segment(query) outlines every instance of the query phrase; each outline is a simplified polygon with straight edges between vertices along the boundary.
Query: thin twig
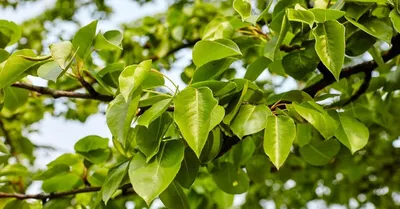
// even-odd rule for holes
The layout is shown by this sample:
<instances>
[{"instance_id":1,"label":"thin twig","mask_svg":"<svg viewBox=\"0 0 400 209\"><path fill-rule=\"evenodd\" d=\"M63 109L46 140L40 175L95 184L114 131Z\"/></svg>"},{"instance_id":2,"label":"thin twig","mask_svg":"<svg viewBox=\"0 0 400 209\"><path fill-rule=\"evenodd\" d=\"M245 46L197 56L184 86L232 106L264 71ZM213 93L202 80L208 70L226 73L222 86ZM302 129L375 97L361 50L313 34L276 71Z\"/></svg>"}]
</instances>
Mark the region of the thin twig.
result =
<instances>
[{"instance_id":1,"label":"thin twig","mask_svg":"<svg viewBox=\"0 0 400 209\"><path fill-rule=\"evenodd\" d=\"M36 92L42 95L48 95L53 97L54 98L59 98L63 97L74 98L86 99L90 99L108 102L113 100L113 96L99 94L95 95L84 93L70 91L56 90L46 87L37 86L30 84L19 82L15 82L17 83L12 84L13 87L20 88Z\"/></svg>"},{"instance_id":2,"label":"thin twig","mask_svg":"<svg viewBox=\"0 0 400 209\"><path fill-rule=\"evenodd\" d=\"M101 190L101 187L85 187L87 188L78 189L62 192L58 192L47 194L39 193L41 194L28 194L12 193L14 194L0 192L0 199L8 198L25 199L37 199L42 200L53 199L81 193L84 193L97 192Z\"/></svg>"}]
</instances>

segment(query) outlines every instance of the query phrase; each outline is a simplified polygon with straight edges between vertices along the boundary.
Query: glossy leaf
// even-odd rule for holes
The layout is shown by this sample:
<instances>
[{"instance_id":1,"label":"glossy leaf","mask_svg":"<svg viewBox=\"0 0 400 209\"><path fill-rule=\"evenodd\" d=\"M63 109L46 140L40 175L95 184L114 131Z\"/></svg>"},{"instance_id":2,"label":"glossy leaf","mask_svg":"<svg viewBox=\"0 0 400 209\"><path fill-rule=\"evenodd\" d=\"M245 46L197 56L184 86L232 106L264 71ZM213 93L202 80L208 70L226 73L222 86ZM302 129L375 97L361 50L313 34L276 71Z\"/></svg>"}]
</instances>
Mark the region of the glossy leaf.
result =
<instances>
[{"instance_id":1,"label":"glossy leaf","mask_svg":"<svg viewBox=\"0 0 400 209\"><path fill-rule=\"evenodd\" d=\"M265 127L266 120L268 115L272 115L272 113L268 107L264 105L242 105L237 115L234 119L231 124L231 128L234 133L240 138L244 136L253 134L258 132L264 129Z\"/></svg>"},{"instance_id":2,"label":"glossy leaf","mask_svg":"<svg viewBox=\"0 0 400 209\"><path fill-rule=\"evenodd\" d=\"M329 20L336 20L345 15L345 12L339 10L329 9L314 8L309 10L310 11L314 14L315 20L316 22L321 23L325 22Z\"/></svg>"},{"instance_id":3,"label":"glossy leaf","mask_svg":"<svg viewBox=\"0 0 400 209\"><path fill-rule=\"evenodd\" d=\"M243 21L248 18L250 17L252 8L251 7L251 2L248 0L234 0L233 4L233 8L239 13Z\"/></svg>"},{"instance_id":4,"label":"glossy leaf","mask_svg":"<svg viewBox=\"0 0 400 209\"><path fill-rule=\"evenodd\" d=\"M63 42L51 44L49 48L50 48L51 55L55 62L59 65L61 69L65 70L66 69L68 65L69 59L71 59L71 55L73 51L73 46L71 42L69 41L65 41Z\"/></svg>"},{"instance_id":5,"label":"glossy leaf","mask_svg":"<svg viewBox=\"0 0 400 209\"><path fill-rule=\"evenodd\" d=\"M140 125L144 126L148 128L150 124L164 113L168 108L172 102L172 99L165 99L155 103L139 117L138 122L137 120L138 125Z\"/></svg>"},{"instance_id":6,"label":"glossy leaf","mask_svg":"<svg viewBox=\"0 0 400 209\"><path fill-rule=\"evenodd\" d=\"M63 72L58 63L54 61L51 61L44 64L39 67L37 72L40 77L47 80L52 80L50 81L56 82L59 77Z\"/></svg>"},{"instance_id":7,"label":"glossy leaf","mask_svg":"<svg viewBox=\"0 0 400 209\"><path fill-rule=\"evenodd\" d=\"M145 200L148 205L170 185L179 171L184 155L184 147L182 143L178 141L171 141L162 144L159 152L157 155L155 160L146 165L142 167L134 168L129 168L129 175L131 183L135 192ZM137 161L142 161L137 158L133 158L130 167L134 166Z\"/></svg>"},{"instance_id":8,"label":"glossy leaf","mask_svg":"<svg viewBox=\"0 0 400 209\"><path fill-rule=\"evenodd\" d=\"M217 100L213 96L211 90L208 88L201 88L197 89L190 87L188 87L182 91L178 94L174 100L175 106L174 119L178 126L184 138L192 149L193 149L197 156L199 156L206 142L210 128L211 124L211 120L210 116L217 105Z\"/></svg>"},{"instance_id":9,"label":"glossy leaf","mask_svg":"<svg viewBox=\"0 0 400 209\"><path fill-rule=\"evenodd\" d=\"M105 34L99 33L98 33L95 39L95 41L94 48L97 50L115 50L122 49L121 44L123 37L122 33L120 31L116 30L111 30L104 33Z\"/></svg>"},{"instance_id":10,"label":"glossy leaf","mask_svg":"<svg viewBox=\"0 0 400 209\"><path fill-rule=\"evenodd\" d=\"M3 47L9 46L14 44L20 39L21 35L21 29L18 25L11 21L4 20L0 20L0 34L1 34L6 37L3 37L3 40L0 41L0 48L5 48Z\"/></svg>"},{"instance_id":11,"label":"glossy leaf","mask_svg":"<svg viewBox=\"0 0 400 209\"><path fill-rule=\"evenodd\" d=\"M193 83L215 79L222 75L230 66L233 62L237 60L237 59L230 57L222 59L211 61L197 68L193 75L192 82Z\"/></svg>"},{"instance_id":12,"label":"glossy leaf","mask_svg":"<svg viewBox=\"0 0 400 209\"><path fill-rule=\"evenodd\" d=\"M110 152L109 148L108 147L108 139L97 136L91 135L93 136L88 136L81 139L76 143L74 147L75 151L83 156L90 161L94 163L102 163L108 159Z\"/></svg>"},{"instance_id":13,"label":"glossy leaf","mask_svg":"<svg viewBox=\"0 0 400 209\"><path fill-rule=\"evenodd\" d=\"M340 73L343 66L344 61L345 47L345 31L344 26L335 20L330 20L323 23L317 25L317 27L313 31L314 36L316 40L315 49L317 53L321 60L324 64L337 80L339 80Z\"/></svg>"},{"instance_id":14,"label":"glossy leaf","mask_svg":"<svg viewBox=\"0 0 400 209\"><path fill-rule=\"evenodd\" d=\"M83 60L87 57L90 51L90 47L91 47L95 37L97 25L98 21L96 20L85 26L79 29L75 35L72 41L72 44L74 48L77 52L77 56Z\"/></svg>"},{"instance_id":15,"label":"glossy leaf","mask_svg":"<svg viewBox=\"0 0 400 209\"><path fill-rule=\"evenodd\" d=\"M172 121L171 117L166 113L160 117L153 122L147 127L141 126L140 125L136 127L137 129L136 138L136 142L139 149L146 157L146 162L149 162L152 157L156 155L159 150L160 145L163 137Z\"/></svg>"},{"instance_id":16,"label":"glossy leaf","mask_svg":"<svg viewBox=\"0 0 400 209\"><path fill-rule=\"evenodd\" d=\"M15 88L11 87L8 87L4 89L4 107L11 111L15 111L19 108L23 106L28 100L29 95L29 91L28 91L24 89Z\"/></svg>"},{"instance_id":17,"label":"glossy leaf","mask_svg":"<svg viewBox=\"0 0 400 209\"><path fill-rule=\"evenodd\" d=\"M101 192L102 196L102 200L107 204L108 201L114 193L119 187L124 177L127 173L129 164L129 161L122 163L109 172L109 174L102 187Z\"/></svg>"},{"instance_id":18,"label":"glossy leaf","mask_svg":"<svg viewBox=\"0 0 400 209\"><path fill-rule=\"evenodd\" d=\"M119 78L119 84L121 92L121 94L124 98L126 102L127 101L132 93L137 90L149 75L151 70L151 66L152 64L151 60L147 60L142 62L138 65L132 65L125 68L122 72Z\"/></svg>"},{"instance_id":19,"label":"glossy leaf","mask_svg":"<svg viewBox=\"0 0 400 209\"><path fill-rule=\"evenodd\" d=\"M253 81L255 81L259 76L269 65L272 61L269 59L265 57L259 57L259 58L249 65L246 71L244 78Z\"/></svg>"},{"instance_id":20,"label":"glossy leaf","mask_svg":"<svg viewBox=\"0 0 400 209\"><path fill-rule=\"evenodd\" d=\"M367 144L369 137L369 132L367 127L356 119L351 117L338 114L337 118L340 123L340 125L338 129L337 129L335 133L335 137L350 150L353 154L357 151L361 149Z\"/></svg>"},{"instance_id":21,"label":"glossy leaf","mask_svg":"<svg viewBox=\"0 0 400 209\"><path fill-rule=\"evenodd\" d=\"M393 31L392 27L387 23L384 21L377 18L373 18L363 19L359 20L358 22L352 19L353 18L346 17L347 20L354 25L365 32L377 38L386 42L390 43L392 37Z\"/></svg>"},{"instance_id":22,"label":"glossy leaf","mask_svg":"<svg viewBox=\"0 0 400 209\"><path fill-rule=\"evenodd\" d=\"M167 208L169 208L190 209L190 206L186 195L181 187L178 183L174 182L172 182L163 193L160 194L160 199Z\"/></svg>"},{"instance_id":23,"label":"glossy leaf","mask_svg":"<svg viewBox=\"0 0 400 209\"><path fill-rule=\"evenodd\" d=\"M400 32L400 15L397 11L393 9L390 13L390 15L389 16L392 22L393 26L396 30L398 32Z\"/></svg>"},{"instance_id":24,"label":"glossy leaf","mask_svg":"<svg viewBox=\"0 0 400 209\"><path fill-rule=\"evenodd\" d=\"M304 23L309 25L310 27L311 28L315 20L314 14L310 11L303 8L299 5L296 5L295 9L287 9L287 16L288 20L293 21Z\"/></svg>"},{"instance_id":25,"label":"glossy leaf","mask_svg":"<svg viewBox=\"0 0 400 209\"><path fill-rule=\"evenodd\" d=\"M296 111L315 128L320 132L323 137L327 139L331 138L334 134L338 126L336 121L324 110L315 103L311 102L306 102L301 104L295 103L293 103L293 106Z\"/></svg>"},{"instance_id":26,"label":"glossy leaf","mask_svg":"<svg viewBox=\"0 0 400 209\"><path fill-rule=\"evenodd\" d=\"M199 67L205 64L214 60L218 60L223 58L235 56L242 55L242 54L239 48L236 44L236 43L228 39L220 39L212 41L207 40L203 40L196 43L193 49L193 61L197 67Z\"/></svg>"},{"instance_id":27,"label":"glossy leaf","mask_svg":"<svg viewBox=\"0 0 400 209\"><path fill-rule=\"evenodd\" d=\"M122 95L118 95L113 101L111 101L107 109L106 114L107 124L113 136L117 138L120 142L124 142L128 133L130 127L133 119L135 117L140 97L140 91L134 92L130 101L126 102Z\"/></svg>"},{"instance_id":28,"label":"glossy leaf","mask_svg":"<svg viewBox=\"0 0 400 209\"><path fill-rule=\"evenodd\" d=\"M265 153L267 154L276 168L278 169L282 166L289 154L292 145L296 135L296 129L294 123L292 119L286 116L279 115L277 116L268 116L267 118L266 127L264 133L264 141L263 145Z\"/></svg>"},{"instance_id":29,"label":"glossy leaf","mask_svg":"<svg viewBox=\"0 0 400 209\"><path fill-rule=\"evenodd\" d=\"M33 51L28 49L23 49L25 50L20 50L13 53L7 60L3 68L0 72L0 89L2 89L5 87L10 85L21 78L21 75L37 62L33 61L27 60L20 56L30 56L34 57L36 56L34 52Z\"/></svg>"}]
</instances>

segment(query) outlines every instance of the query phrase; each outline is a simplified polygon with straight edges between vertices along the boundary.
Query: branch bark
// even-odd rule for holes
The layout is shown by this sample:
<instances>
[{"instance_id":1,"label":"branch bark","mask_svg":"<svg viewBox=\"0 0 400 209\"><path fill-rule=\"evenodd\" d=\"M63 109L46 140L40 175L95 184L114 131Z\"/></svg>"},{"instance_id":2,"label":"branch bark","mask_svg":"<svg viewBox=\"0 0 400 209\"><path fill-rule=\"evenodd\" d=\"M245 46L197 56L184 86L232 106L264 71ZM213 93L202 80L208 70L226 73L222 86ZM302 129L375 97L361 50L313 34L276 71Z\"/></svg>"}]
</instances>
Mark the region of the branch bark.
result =
<instances>
[{"instance_id":1,"label":"branch bark","mask_svg":"<svg viewBox=\"0 0 400 209\"><path fill-rule=\"evenodd\" d=\"M12 87L20 88L36 92L42 95L46 95L51 96L56 99L57 98L65 97L70 98L90 99L108 102L113 100L113 96L99 94L95 95L88 94L86 93L82 93L70 91L56 90L46 87L37 86L30 84L19 82L15 82L17 83L12 84Z\"/></svg>"},{"instance_id":2,"label":"branch bark","mask_svg":"<svg viewBox=\"0 0 400 209\"><path fill-rule=\"evenodd\" d=\"M44 193L38 194L22 194L16 193L12 194L10 193L6 193L0 192L0 199L9 198L14 198L22 200L23 199L35 199L44 200L58 198L66 196L73 195L81 193L97 192L101 190L101 187L87 187L85 188L68 191L62 192L58 192L47 194L42 194Z\"/></svg>"},{"instance_id":3,"label":"branch bark","mask_svg":"<svg viewBox=\"0 0 400 209\"><path fill-rule=\"evenodd\" d=\"M325 72L329 72L327 68L321 62L318 67L324 76L321 80L310 86L303 89L308 94L313 97L317 94L317 92L323 89L336 81L330 73L323 73ZM366 73L371 73L374 69L378 67L378 64L374 61L369 61L350 67L344 68L340 75L340 79L347 78L355 74L363 72ZM398 35L392 39L392 48L386 53L382 57L385 63L400 54L400 35Z\"/></svg>"}]
</instances>

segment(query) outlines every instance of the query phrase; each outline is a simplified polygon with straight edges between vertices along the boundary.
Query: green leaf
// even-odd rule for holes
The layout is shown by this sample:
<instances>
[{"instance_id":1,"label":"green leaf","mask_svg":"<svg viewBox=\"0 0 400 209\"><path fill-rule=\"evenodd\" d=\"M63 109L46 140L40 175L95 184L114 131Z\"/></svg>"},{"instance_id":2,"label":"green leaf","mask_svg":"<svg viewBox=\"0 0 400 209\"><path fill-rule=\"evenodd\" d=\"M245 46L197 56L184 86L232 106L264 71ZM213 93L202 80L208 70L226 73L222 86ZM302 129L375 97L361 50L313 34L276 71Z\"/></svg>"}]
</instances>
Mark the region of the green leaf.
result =
<instances>
[{"instance_id":1,"label":"green leaf","mask_svg":"<svg viewBox=\"0 0 400 209\"><path fill-rule=\"evenodd\" d=\"M143 163L138 161L143 161L143 159L133 158L130 166L135 167L129 169L129 175L131 183L135 192L141 197L145 200L148 205L170 185L179 171L184 155L184 145L179 141L170 141L162 144L159 152L157 155L155 160L146 165L142 167L134 166Z\"/></svg>"},{"instance_id":2,"label":"green leaf","mask_svg":"<svg viewBox=\"0 0 400 209\"><path fill-rule=\"evenodd\" d=\"M362 18L357 22L351 18L345 16L348 21L360 29L369 34L375 37L388 43L391 43L391 39L393 35L393 30L392 28L387 22L377 18L371 18L373 17L366 18Z\"/></svg>"},{"instance_id":3,"label":"green leaf","mask_svg":"<svg viewBox=\"0 0 400 209\"><path fill-rule=\"evenodd\" d=\"M119 84L121 92L121 94L125 99L125 101L127 101L131 94L138 89L145 80L149 75L151 70L152 62L151 60L145 60L138 65L134 65L128 66L124 69L120 75L119 80Z\"/></svg>"},{"instance_id":4,"label":"green leaf","mask_svg":"<svg viewBox=\"0 0 400 209\"><path fill-rule=\"evenodd\" d=\"M310 124L306 123L298 123L296 127L296 137L297 143L298 143L300 147L302 147L310 143L311 140L313 136L312 135L312 127Z\"/></svg>"},{"instance_id":5,"label":"green leaf","mask_svg":"<svg viewBox=\"0 0 400 209\"><path fill-rule=\"evenodd\" d=\"M269 64L273 61L265 57L259 57L259 58L249 65L246 71L244 78L249 80L251 81L255 81L258 77L269 65Z\"/></svg>"},{"instance_id":6,"label":"green leaf","mask_svg":"<svg viewBox=\"0 0 400 209\"><path fill-rule=\"evenodd\" d=\"M309 101L310 102L306 102L299 104L295 102L293 104L294 109L306 120L315 128L320 132L323 137L327 139L331 138L334 134L338 126L337 127L337 122L323 109L317 104L313 102Z\"/></svg>"},{"instance_id":7,"label":"green leaf","mask_svg":"<svg viewBox=\"0 0 400 209\"><path fill-rule=\"evenodd\" d=\"M68 67L68 60L71 59L71 55L73 50L73 46L71 42L67 41L66 41L58 43L52 44L51 44L49 48L50 48L51 55L56 63L64 70Z\"/></svg>"},{"instance_id":8,"label":"green leaf","mask_svg":"<svg viewBox=\"0 0 400 209\"><path fill-rule=\"evenodd\" d=\"M287 9L287 16L288 20L293 21L299 22L307 24L312 28L313 24L315 20L314 14L310 11L303 8L298 4L295 7L295 9L290 9L292 8Z\"/></svg>"},{"instance_id":9,"label":"green leaf","mask_svg":"<svg viewBox=\"0 0 400 209\"><path fill-rule=\"evenodd\" d=\"M114 63L110 64L105 67L98 72L97 72L100 77L104 77L107 73L108 74L115 72L122 72L124 70L125 64L123 63Z\"/></svg>"},{"instance_id":10,"label":"green leaf","mask_svg":"<svg viewBox=\"0 0 400 209\"><path fill-rule=\"evenodd\" d=\"M345 15L345 13L344 11L329 9L314 8L309 10L310 11L314 14L315 20L315 21L319 23L323 23L330 20L336 20Z\"/></svg>"},{"instance_id":11,"label":"green leaf","mask_svg":"<svg viewBox=\"0 0 400 209\"><path fill-rule=\"evenodd\" d=\"M343 144L347 147L348 147L352 154L361 149L367 144L369 137L369 131L367 127L365 125L354 118L340 114L338 114L338 120L340 124L339 128L337 129L335 133L335 137Z\"/></svg>"},{"instance_id":12,"label":"green leaf","mask_svg":"<svg viewBox=\"0 0 400 209\"><path fill-rule=\"evenodd\" d=\"M83 185L83 181L81 177L76 174L72 173L67 173L63 175L58 175L51 178L47 179L44 180L42 186L43 191L49 193L66 191L78 188L79 186Z\"/></svg>"},{"instance_id":13,"label":"green leaf","mask_svg":"<svg viewBox=\"0 0 400 209\"><path fill-rule=\"evenodd\" d=\"M132 94L132 99L127 103L120 93L114 100L110 102L108 107L106 113L107 124L113 136L117 138L120 142L124 142L129 130L133 119L136 115L138 105L141 91L139 89Z\"/></svg>"},{"instance_id":14,"label":"green leaf","mask_svg":"<svg viewBox=\"0 0 400 209\"><path fill-rule=\"evenodd\" d=\"M237 100L230 102L229 106L227 108L227 113L224 118L223 121L225 124L229 125L232 121L238 112L240 108L246 94L248 89L249 83L248 79L247 81L246 79L243 86L242 92L240 96Z\"/></svg>"},{"instance_id":15,"label":"green leaf","mask_svg":"<svg viewBox=\"0 0 400 209\"><path fill-rule=\"evenodd\" d=\"M252 9L250 0L234 0L233 4L233 8L239 13L243 21L251 16L251 11Z\"/></svg>"},{"instance_id":16,"label":"green leaf","mask_svg":"<svg viewBox=\"0 0 400 209\"><path fill-rule=\"evenodd\" d=\"M167 188L164 192L159 195L160 199L167 208L171 208L171 209L175 208L184 209L190 209L190 207L187 196L186 195L180 185L174 181Z\"/></svg>"},{"instance_id":17,"label":"green leaf","mask_svg":"<svg viewBox=\"0 0 400 209\"><path fill-rule=\"evenodd\" d=\"M240 194L248 191L249 185L249 180L246 173L240 168L236 167L232 163L224 162L225 163L221 163L220 167L215 169L212 173L212 175L213 179L219 188L225 192L231 194Z\"/></svg>"},{"instance_id":18,"label":"green leaf","mask_svg":"<svg viewBox=\"0 0 400 209\"><path fill-rule=\"evenodd\" d=\"M200 166L200 162L197 157L195 153L188 146L185 150L184 157L183 161L182 161L180 169L175 179L180 185L185 188L190 189L196 178L199 171Z\"/></svg>"},{"instance_id":19,"label":"green leaf","mask_svg":"<svg viewBox=\"0 0 400 209\"><path fill-rule=\"evenodd\" d=\"M11 87L8 87L4 88L4 107L12 112L17 110L18 108L23 106L28 100L29 96L29 92L28 90Z\"/></svg>"},{"instance_id":20,"label":"green leaf","mask_svg":"<svg viewBox=\"0 0 400 209\"><path fill-rule=\"evenodd\" d=\"M4 48L7 46L9 46L15 44L20 39L21 35L21 29L18 25L11 21L4 20L0 20L0 48Z\"/></svg>"},{"instance_id":21,"label":"green leaf","mask_svg":"<svg viewBox=\"0 0 400 209\"><path fill-rule=\"evenodd\" d=\"M31 209L28 203L24 200L20 200L16 199L17 200L12 200L6 203L6 204L3 209L17 209L15 208L22 209Z\"/></svg>"},{"instance_id":22,"label":"green leaf","mask_svg":"<svg viewBox=\"0 0 400 209\"><path fill-rule=\"evenodd\" d=\"M392 22L393 26L396 30L398 32L400 32L400 14L394 9L390 12L389 16Z\"/></svg>"},{"instance_id":23,"label":"green leaf","mask_svg":"<svg viewBox=\"0 0 400 209\"><path fill-rule=\"evenodd\" d=\"M72 41L72 44L74 48L77 52L77 56L83 60L85 60L87 56L88 56L90 52L90 48L95 38L97 25L98 21L96 20L85 26L79 29L75 35Z\"/></svg>"},{"instance_id":24,"label":"green leaf","mask_svg":"<svg viewBox=\"0 0 400 209\"><path fill-rule=\"evenodd\" d=\"M254 142L254 139L250 136L242 140L237 144L232 147L225 156L227 157L228 161L234 163L237 167L242 166L246 164L249 160L255 151L256 150L256 146Z\"/></svg>"},{"instance_id":25,"label":"green leaf","mask_svg":"<svg viewBox=\"0 0 400 209\"><path fill-rule=\"evenodd\" d=\"M110 154L110 149L109 151L108 145L109 139L100 137L99 136L91 135L92 136L88 136L81 139L75 144L74 148L76 152L76 153L80 154L86 158L88 160L94 163L98 164L102 163L107 160Z\"/></svg>"},{"instance_id":26,"label":"green leaf","mask_svg":"<svg viewBox=\"0 0 400 209\"><path fill-rule=\"evenodd\" d=\"M237 60L238 59L234 58L229 57L223 59L211 61L197 68L193 75L192 82L193 83L215 79L216 79L224 73L230 66L233 62Z\"/></svg>"},{"instance_id":27,"label":"green leaf","mask_svg":"<svg viewBox=\"0 0 400 209\"><path fill-rule=\"evenodd\" d=\"M253 134L258 132L264 129L267 117L267 116L272 115L272 113L268 107L269 106L263 105L242 105L238 113L231 124L231 128L234 134L238 136L240 139L244 136Z\"/></svg>"},{"instance_id":28,"label":"green leaf","mask_svg":"<svg viewBox=\"0 0 400 209\"><path fill-rule=\"evenodd\" d=\"M282 21L281 23L280 21L280 29L279 34L273 37L270 41L265 44L264 52L264 56L268 58L273 61L275 61L280 55L279 56L280 51L280 47L289 29L289 25L287 16L285 15L284 14Z\"/></svg>"},{"instance_id":29,"label":"green leaf","mask_svg":"<svg viewBox=\"0 0 400 209\"><path fill-rule=\"evenodd\" d=\"M330 162L339 151L340 147L340 143L334 138L333 138L326 140L322 141L314 140L310 143L300 148L300 153L303 159L308 163L312 165L319 166L324 165Z\"/></svg>"},{"instance_id":30,"label":"green leaf","mask_svg":"<svg viewBox=\"0 0 400 209\"><path fill-rule=\"evenodd\" d=\"M235 32L233 27L231 23L224 18L219 17L215 17L210 23L208 23L204 30L202 39L205 40L213 40L225 38L230 38L233 34Z\"/></svg>"},{"instance_id":31,"label":"green leaf","mask_svg":"<svg viewBox=\"0 0 400 209\"><path fill-rule=\"evenodd\" d=\"M236 44L236 43L231 40L227 39L219 39L217 40L212 41L206 40L204 40L197 42L193 48L193 61L196 66L199 67L207 63L212 61L234 56L242 55L242 54L239 48Z\"/></svg>"},{"instance_id":32,"label":"green leaf","mask_svg":"<svg viewBox=\"0 0 400 209\"><path fill-rule=\"evenodd\" d=\"M282 65L285 70L286 73L296 79L299 80L305 79L307 75L312 72L316 69L320 61L317 53L316 52L314 48L314 44L308 44L305 49L306 50L298 50L290 53L284 56L282 60Z\"/></svg>"},{"instance_id":33,"label":"green leaf","mask_svg":"<svg viewBox=\"0 0 400 209\"><path fill-rule=\"evenodd\" d=\"M234 82L227 82L212 80L208 80L210 81L204 81L195 83L190 85L192 87L196 88L203 87L207 87L211 89L215 97L223 96L235 90L237 86Z\"/></svg>"},{"instance_id":34,"label":"green leaf","mask_svg":"<svg viewBox=\"0 0 400 209\"><path fill-rule=\"evenodd\" d=\"M344 26L335 20L330 20L323 23L318 24L316 28L313 30L313 34L316 40L315 49L318 55L323 63L338 81L340 74L344 61L345 47L345 30Z\"/></svg>"},{"instance_id":35,"label":"green leaf","mask_svg":"<svg viewBox=\"0 0 400 209\"><path fill-rule=\"evenodd\" d=\"M122 43L123 36L121 32L117 30L111 30L104 33L105 34L99 33L98 33L95 39L95 41L94 48L97 50L118 50L118 49L122 50L121 41Z\"/></svg>"},{"instance_id":36,"label":"green leaf","mask_svg":"<svg viewBox=\"0 0 400 209\"><path fill-rule=\"evenodd\" d=\"M217 100L213 96L211 90L208 88L201 88L197 89L192 87L187 87L177 95L174 101L175 104L174 119L178 126L184 138L187 142L189 146L193 149L197 156L199 156L206 142L211 126L211 120L210 116L214 110L217 106Z\"/></svg>"},{"instance_id":37,"label":"green leaf","mask_svg":"<svg viewBox=\"0 0 400 209\"><path fill-rule=\"evenodd\" d=\"M157 102L155 103L139 117L138 122L137 120L138 125L140 125L144 126L148 128L150 124L164 113L172 103L172 98L168 98L170 99L165 99Z\"/></svg>"},{"instance_id":38,"label":"green leaf","mask_svg":"<svg viewBox=\"0 0 400 209\"><path fill-rule=\"evenodd\" d=\"M146 78L142 83L142 88L145 89L149 89L159 87L164 85L165 84L165 80L163 75L159 72L156 70L152 69L149 74L148 74Z\"/></svg>"},{"instance_id":39,"label":"green leaf","mask_svg":"<svg viewBox=\"0 0 400 209\"><path fill-rule=\"evenodd\" d=\"M33 57L37 55L33 52L34 51L27 49L23 49L25 50L20 50L13 53L8 59L5 63L4 67L2 68L0 72L0 89L2 89L7 86L8 86L17 81L21 78L21 75L37 62L33 61L27 60L20 56L20 55L27 56L31 56Z\"/></svg>"},{"instance_id":40,"label":"green leaf","mask_svg":"<svg viewBox=\"0 0 400 209\"><path fill-rule=\"evenodd\" d=\"M211 161L217 157L221 149L222 143L221 130L217 127L210 132L208 138L204 147L199 158L202 163L206 163Z\"/></svg>"},{"instance_id":41,"label":"green leaf","mask_svg":"<svg viewBox=\"0 0 400 209\"><path fill-rule=\"evenodd\" d=\"M136 142L139 149L146 157L146 162L149 162L152 157L156 155L159 150L162 138L163 138L169 126L172 122L172 120L168 113L165 113L160 117L150 124L148 128L147 128L143 126L137 126Z\"/></svg>"},{"instance_id":42,"label":"green leaf","mask_svg":"<svg viewBox=\"0 0 400 209\"><path fill-rule=\"evenodd\" d=\"M265 153L267 154L276 168L279 169L283 164L288 156L290 152L291 147L296 136L296 130L294 122L291 118L281 115L276 116L268 116L267 118L266 127L264 133L264 143L263 145Z\"/></svg>"},{"instance_id":43,"label":"green leaf","mask_svg":"<svg viewBox=\"0 0 400 209\"><path fill-rule=\"evenodd\" d=\"M63 72L58 63L54 61L51 61L44 64L39 67L37 72L39 77L40 77L46 80L50 80L54 82L57 82L57 80L59 77Z\"/></svg>"},{"instance_id":44,"label":"green leaf","mask_svg":"<svg viewBox=\"0 0 400 209\"><path fill-rule=\"evenodd\" d=\"M69 166L65 164L60 164L48 168L48 170L46 170L43 172L38 174L33 177L34 180L45 180L53 177L57 175L64 175L70 171L70 166Z\"/></svg>"},{"instance_id":45,"label":"green leaf","mask_svg":"<svg viewBox=\"0 0 400 209\"><path fill-rule=\"evenodd\" d=\"M122 181L124 177L127 173L129 164L129 160L119 165L109 172L109 174L102 187L101 192L102 196L102 200L107 204L108 201L117 189L119 188Z\"/></svg>"},{"instance_id":46,"label":"green leaf","mask_svg":"<svg viewBox=\"0 0 400 209\"><path fill-rule=\"evenodd\" d=\"M246 170L249 178L253 181L259 183L264 183L267 179L270 172L270 165L268 157L265 155L257 154L259 155L253 155L250 159L246 164Z\"/></svg>"},{"instance_id":47,"label":"green leaf","mask_svg":"<svg viewBox=\"0 0 400 209\"><path fill-rule=\"evenodd\" d=\"M43 209L63 209L68 208L71 204L71 198L60 198L56 199L52 199L47 202L46 203L43 207ZM16 207L12 208L15 209L15 208Z\"/></svg>"},{"instance_id":48,"label":"green leaf","mask_svg":"<svg viewBox=\"0 0 400 209\"><path fill-rule=\"evenodd\" d=\"M107 149L108 147L108 141L110 141L106 138L103 138L99 136L93 135L89 135L91 136L87 136L81 139L75 144L74 148L76 152L87 152L98 149Z\"/></svg>"},{"instance_id":49,"label":"green leaf","mask_svg":"<svg viewBox=\"0 0 400 209\"><path fill-rule=\"evenodd\" d=\"M0 63L1 63L7 60L10 55L8 51L5 50L0 48ZM0 72L1 70L1 64L0 66Z\"/></svg>"}]
</instances>

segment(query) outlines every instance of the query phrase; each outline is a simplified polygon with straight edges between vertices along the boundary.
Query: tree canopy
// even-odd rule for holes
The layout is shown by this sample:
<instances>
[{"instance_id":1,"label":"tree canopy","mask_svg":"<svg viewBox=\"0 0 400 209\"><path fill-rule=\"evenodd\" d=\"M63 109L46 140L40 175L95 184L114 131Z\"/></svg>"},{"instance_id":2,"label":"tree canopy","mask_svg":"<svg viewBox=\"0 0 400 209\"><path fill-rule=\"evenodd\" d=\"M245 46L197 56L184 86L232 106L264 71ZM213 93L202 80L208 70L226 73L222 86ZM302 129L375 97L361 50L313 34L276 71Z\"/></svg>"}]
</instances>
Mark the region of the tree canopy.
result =
<instances>
[{"instance_id":1,"label":"tree canopy","mask_svg":"<svg viewBox=\"0 0 400 209\"><path fill-rule=\"evenodd\" d=\"M234 207L254 209L272 204L279 208L307 208L310 202L319 201L327 206L395 208L400 206L400 153L399 144L400 128L400 2L393 0L277 0L229 0L225 1L189 0L170 0L167 11L124 23L119 30L101 31L97 24L113 15L110 0L56 0L55 5L36 17L19 24L8 20L0 20L0 208L49 209L80 208L124 208L133 202L134 208L156 207L158 198L167 209L199 209L231 208L237 194L245 194L241 203ZM91 116L99 113L104 114L104 121L108 126L113 138L90 135L79 140L74 147L75 153L66 153L55 159L43 171L34 167L36 150L49 149L30 142L29 133L39 131L36 125L47 114L63 119L84 122ZM60 32L49 44L48 36L60 23L79 24L77 11L89 11L97 19L81 27L70 36ZM17 8L34 0L12 1L1 1L0 6ZM32 182L41 182L41 193L26 193ZM34 76L48 81L45 87L31 81ZM181 81L168 77L166 72L180 74ZM136 0L137 4L146 5L152 0ZM56 105L67 107L56 111ZM183 58L178 56L180 51L185 51ZM190 62L180 62L188 57Z\"/></svg>"}]
</instances>

